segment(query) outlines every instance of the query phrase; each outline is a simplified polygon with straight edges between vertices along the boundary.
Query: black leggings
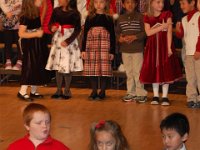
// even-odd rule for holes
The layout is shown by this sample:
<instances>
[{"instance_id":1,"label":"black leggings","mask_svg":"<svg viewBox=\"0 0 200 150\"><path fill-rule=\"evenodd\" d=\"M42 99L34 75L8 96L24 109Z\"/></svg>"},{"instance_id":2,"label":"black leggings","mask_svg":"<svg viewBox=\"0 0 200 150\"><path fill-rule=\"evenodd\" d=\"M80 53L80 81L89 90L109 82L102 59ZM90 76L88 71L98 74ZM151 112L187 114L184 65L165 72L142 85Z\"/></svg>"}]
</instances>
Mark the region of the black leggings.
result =
<instances>
[{"instance_id":1,"label":"black leggings","mask_svg":"<svg viewBox=\"0 0 200 150\"><path fill-rule=\"evenodd\" d=\"M96 92L98 89L98 77L95 76L91 76L90 78L91 86L92 90ZM108 77L100 77L100 85L101 91L105 91L107 86Z\"/></svg>"},{"instance_id":2,"label":"black leggings","mask_svg":"<svg viewBox=\"0 0 200 150\"><path fill-rule=\"evenodd\" d=\"M16 44L17 46L18 56L18 60L21 60L22 57L18 41L19 37L18 34L18 30L5 30L3 31L4 35L4 39L6 54L6 59L10 59L11 57L10 52L11 54L12 48L12 44Z\"/></svg>"}]
</instances>

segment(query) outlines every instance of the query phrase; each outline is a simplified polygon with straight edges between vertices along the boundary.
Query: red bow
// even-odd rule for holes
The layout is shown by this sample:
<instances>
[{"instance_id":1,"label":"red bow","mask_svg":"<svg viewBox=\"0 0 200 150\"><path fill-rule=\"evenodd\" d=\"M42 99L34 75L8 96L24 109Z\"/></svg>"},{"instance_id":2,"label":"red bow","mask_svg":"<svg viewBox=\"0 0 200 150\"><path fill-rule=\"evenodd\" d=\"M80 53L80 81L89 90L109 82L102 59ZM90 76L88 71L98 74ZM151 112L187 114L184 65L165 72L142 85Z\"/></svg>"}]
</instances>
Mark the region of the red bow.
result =
<instances>
[{"instance_id":1,"label":"red bow","mask_svg":"<svg viewBox=\"0 0 200 150\"><path fill-rule=\"evenodd\" d=\"M60 25L61 27L61 32L63 36L64 34L64 29L73 28L75 27L72 25L61 25L58 23L54 23L53 26L56 26L58 29Z\"/></svg>"},{"instance_id":2,"label":"red bow","mask_svg":"<svg viewBox=\"0 0 200 150\"><path fill-rule=\"evenodd\" d=\"M103 120L102 121L98 121L100 122L94 127L97 129L98 129L105 125L106 122Z\"/></svg>"}]
</instances>

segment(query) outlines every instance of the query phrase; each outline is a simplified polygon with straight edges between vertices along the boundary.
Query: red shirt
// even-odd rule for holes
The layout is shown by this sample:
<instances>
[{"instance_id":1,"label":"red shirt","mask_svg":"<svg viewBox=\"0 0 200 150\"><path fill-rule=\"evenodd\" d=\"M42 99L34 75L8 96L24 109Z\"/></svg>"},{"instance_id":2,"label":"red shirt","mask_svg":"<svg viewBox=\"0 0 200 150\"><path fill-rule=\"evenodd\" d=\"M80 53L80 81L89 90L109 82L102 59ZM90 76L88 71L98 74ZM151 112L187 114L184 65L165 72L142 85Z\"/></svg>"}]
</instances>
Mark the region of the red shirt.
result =
<instances>
[{"instance_id":1,"label":"red shirt","mask_svg":"<svg viewBox=\"0 0 200 150\"><path fill-rule=\"evenodd\" d=\"M189 12L188 11L187 18L188 23L190 20L197 11L198 10L193 10ZM181 32L176 32L176 36L179 38L183 38L184 34L184 32L182 24L181 25ZM196 46L196 52L200 52L200 36L199 34L198 40ZM198 20L199 32L200 30L200 18L199 16Z\"/></svg>"},{"instance_id":2,"label":"red shirt","mask_svg":"<svg viewBox=\"0 0 200 150\"><path fill-rule=\"evenodd\" d=\"M34 145L29 139L29 135L26 135L25 137L18 140L9 145L8 149L6 150L70 150L70 149L60 142L54 139L49 136L44 142L40 144L36 147Z\"/></svg>"}]
</instances>

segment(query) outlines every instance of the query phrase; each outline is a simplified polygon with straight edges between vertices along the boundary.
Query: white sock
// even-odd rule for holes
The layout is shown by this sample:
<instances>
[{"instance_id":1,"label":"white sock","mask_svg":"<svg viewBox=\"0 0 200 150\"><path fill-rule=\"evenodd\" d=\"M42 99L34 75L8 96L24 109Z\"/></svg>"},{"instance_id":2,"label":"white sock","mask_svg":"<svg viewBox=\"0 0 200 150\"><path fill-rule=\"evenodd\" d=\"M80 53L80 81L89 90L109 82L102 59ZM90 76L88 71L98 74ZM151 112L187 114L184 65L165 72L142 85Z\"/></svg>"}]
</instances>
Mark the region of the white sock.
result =
<instances>
[{"instance_id":1,"label":"white sock","mask_svg":"<svg viewBox=\"0 0 200 150\"><path fill-rule=\"evenodd\" d=\"M34 94L37 92L37 86L31 86L31 93Z\"/></svg>"},{"instance_id":2,"label":"white sock","mask_svg":"<svg viewBox=\"0 0 200 150\"><path fill-rule=\"evenodd\" d=\"M154 83L152 84L153 88L154 97L159 97L159 83Z\"/></svg>"},{"instance_id":3,"label":"white sock","mask_svg":"<svg viewBox=\"0 0 200 150\"><path fill-rule=\"evenodd\" d=\"M162 91L163 95L162 96L163 98L167 98L168 94L169 84L163 84L162 87Z\"/></svg>"},{"instance_id":4,"label":"white sock","mask_svg":"<svg viewBox=\"0 0 200 150\"><path fill-rule=\"evenodd\" d=\"M21 87L19 91L20 94L23 95L27 94L28 85L21 85Z\"/></svg>"}]
</instances>

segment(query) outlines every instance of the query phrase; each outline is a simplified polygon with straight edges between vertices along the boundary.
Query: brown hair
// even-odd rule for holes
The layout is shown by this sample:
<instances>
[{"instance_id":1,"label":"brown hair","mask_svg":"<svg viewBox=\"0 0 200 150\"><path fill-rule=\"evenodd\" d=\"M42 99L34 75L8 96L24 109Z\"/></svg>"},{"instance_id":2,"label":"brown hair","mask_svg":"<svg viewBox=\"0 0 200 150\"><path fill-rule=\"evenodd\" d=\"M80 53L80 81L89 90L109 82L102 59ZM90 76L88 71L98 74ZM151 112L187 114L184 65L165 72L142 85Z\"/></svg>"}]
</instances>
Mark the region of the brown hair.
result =
<instances>
[{"instance_id":1,"label":"brown hair","mask_svg":"<svg viewBox=\"0 0 200 150\"><path fill-rule=\"evenodd\" d=\"M30 104L25 108L23 112L23 116L24 124L28 126L29 126L31 121L33 118L33 114L36 112L40 112L47 113L49 116L51 121L51 116L50 112L44 105L33 103L32 103Z\"/></svg>"},{"instance_id":2,"label":"brown hair","mask_svg":"<svg viewBox=\"0 0 200 150\"><path fill-rule=\"evenodd\" d=\"M21 15L19 16L24 16L28 18L33 19L39 16L40 15L39 8L35 6L35 0L23 0L22 2L22 6Z\"/></svg>"},{"instance_id":3,"label":"brown hair","mask_svg":"<svg viewBox=\"0 0 200 150\"><path fill-rule=\"evenodd\" d=\"M116 122L111 120L107 120L105 121L101 121L98 123L94 123L91 128L90 131L90 139L89 150L98 150L96 140L96 132L105 131L110 132L114 138L115 138L116 142L115 150L128 150L130 149L128 144L127 140L124 135L119 124Z\"/></svg>"},{"instance_id":4,"label":"brown hair","mask_svg":"<svg viewBox=\"0 0 200 150\"><path fill-rule=\"evenodd\" d=\"M95 16L96 14L96 10L94 6L94 0L90 0L88 11L89 17L91 18ZM104 7L105 13L105 14L109 14L110 2L110 0L105 0L106 4L105 9Z\"/></svg>"}]
</instances>

